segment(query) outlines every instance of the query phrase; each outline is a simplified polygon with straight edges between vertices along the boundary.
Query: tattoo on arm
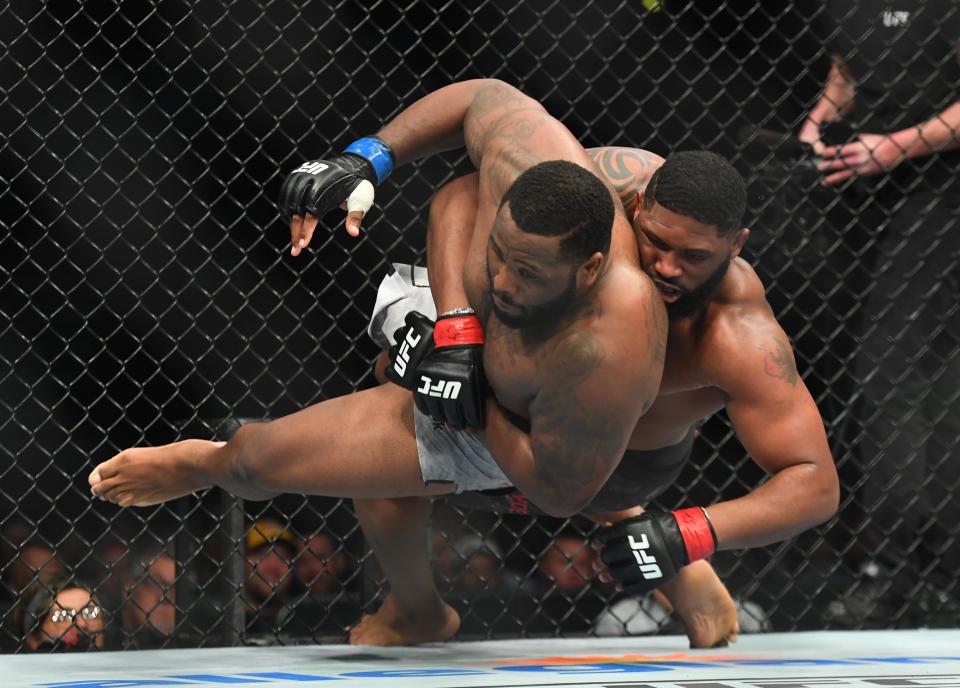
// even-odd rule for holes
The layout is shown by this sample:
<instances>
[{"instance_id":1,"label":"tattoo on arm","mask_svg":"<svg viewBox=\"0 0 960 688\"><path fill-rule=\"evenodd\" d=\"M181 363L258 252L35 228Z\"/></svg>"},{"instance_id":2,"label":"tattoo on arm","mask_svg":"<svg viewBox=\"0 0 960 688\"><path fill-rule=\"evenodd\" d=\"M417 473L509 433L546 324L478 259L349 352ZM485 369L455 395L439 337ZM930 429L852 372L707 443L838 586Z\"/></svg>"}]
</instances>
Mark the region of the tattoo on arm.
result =
<instances>
[{"instance_id":1,"label":"tattoo on arm","mask_svg":"<svg viewBox=\"0 0 960 688\"><path fill-rule=\"evenodd\" d=\"M574 335L545 356L543 363L548 364L552 372L538 395L534 415L536 434L531 440L535 458L538 462L535 472L541 477L543 489L554 499L562 500L582 490L584 485L593 483L599 475L607 473L611 461L624 442L626 430L616 419L609 418L591 404L583 399L578 387L593 375L603 362L604 353L599 343L594 338L584 335ZM550 463L539 463L548 458Z\"/></svg>"},{"instance_id":2,"label":"tattoo on arm","mask_svg":"<svg viewBox=\"0 0 960 688\"><path fill-rule=\"evenodd\" d=\"M481 186L486 189L485 197L498 206L503 194L522 171L546 159L536 148L536 139L550 136L549 126L560 126L541 105L509 85L496 82L482 88L473 96L464 124L465 142L471 159L481 172Z\"/></svg>"},{"instance_id":3,"label":"tattoo on arm","mask_svg":"<svg viewBox=\"0 0 960 688\"><path fill-rule=\"evenodd\" d=\"M773 339L773 351L767 350L764 357L764 368L767 375L774 378L781 379L795 386L798 379L798 373L789 349L780 339Z\"/></svg>"},{"instance_id":4,"label":"tattoo on arm","mask_svg":"<svg viewBox=\"0 0 960 688\"><path fill-rule=\"evenodd\" d=\"M659 165L658 159L645 150L627 148L607 147L609 148L590 149L589 153L605 176L614 187L623 204L627 204L637 192L644 189L653 173Z\"/></svg>"},{"instance_id":5,"label":"tattoo on arm","mask_svg":"<svg viewBox=\"0 0 960 688\"><path fill-rule=\"evenodd\" d=\"M500 133L497 123L508 115L525 110L531 110L538 105L518 90L506 84L494 82L478 90L471 101L464 123L464 137L468 153L475 166L479 168L483 161L483 154L493 137Z\"/></svg>"},{"instance_id":6,"label":"tattoo on arm","mask_svg":"<svg viewBox=\"0 0 960 688\"><path fill-rule=\"evenodd\" d=\"M543 159L518 139L513 139L509 156L505 154L493 156L481 170L481 176L485 179L489 202L495 206L499 205L506 191L521 172L543 161Z\"/></svg>"}]
</instances>

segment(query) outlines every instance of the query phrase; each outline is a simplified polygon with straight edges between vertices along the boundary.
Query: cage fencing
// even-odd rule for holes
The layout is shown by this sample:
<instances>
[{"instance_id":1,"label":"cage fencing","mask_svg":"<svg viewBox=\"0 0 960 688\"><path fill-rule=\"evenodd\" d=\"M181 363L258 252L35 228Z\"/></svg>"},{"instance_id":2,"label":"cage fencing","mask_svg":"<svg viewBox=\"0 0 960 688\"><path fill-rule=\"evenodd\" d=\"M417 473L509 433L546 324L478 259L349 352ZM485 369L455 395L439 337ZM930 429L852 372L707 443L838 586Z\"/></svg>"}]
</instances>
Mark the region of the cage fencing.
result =
<instances>
[{"instance_id":1,"label":"cage fencing","mask_svg":"<svg viewBox=\"0 0 960 688\"><path fill-rule=\"evenodd\" d=\"M887 4L761 3L743 0L444 4L381 2L31 2L12 0L0 10L0 171L0 289L4 324L0 325L0 568L4 585L2 648L26 652L58 589L80 584L92 594L86 616L100 618L109 648L335 641L383 600L387 589L348 500L289 495L267 502L244 502L215 490L145 510L122 510L92 499L84 479L94 464L128 446L164 443L186 437L227 438L241 423L282 416L321 400L371 386L376 349L364 332L378 281L391 262L418 262L425 251L425 209L434 190L471 167L463 155L451 154L400 169L378 192L378 203L359 241L334 230L319 233L309 254L291 259L275 202L281 179L302 160L319 158L374 130L415 99L453 81L483 76L507 80L539 100L588 146L633 146L662 154L705 147L732 159L749 184L747 257L764 280L769 301L795 347L799 370L821 409L841 477L842 509L828 524L777 546L713 556L715 570L740 603L744 631L957 625L957 464L960 410L957 151L956 140L881 173L823 187L814 151L794 137L838 72L866 103L839 110L820 130L827 146L856 141L858 133L894 133L928 121L948 125L957 95L957 2ZM652 600L629 600L592 577L589 521L479 512L442 499L434 507L431 549L440 592L462 614L461 638L678 632L677 621ZM763 481L725 415L708 418L680 479L649 506L669 509L737 497Z\"/></svg>"}]
</instances>

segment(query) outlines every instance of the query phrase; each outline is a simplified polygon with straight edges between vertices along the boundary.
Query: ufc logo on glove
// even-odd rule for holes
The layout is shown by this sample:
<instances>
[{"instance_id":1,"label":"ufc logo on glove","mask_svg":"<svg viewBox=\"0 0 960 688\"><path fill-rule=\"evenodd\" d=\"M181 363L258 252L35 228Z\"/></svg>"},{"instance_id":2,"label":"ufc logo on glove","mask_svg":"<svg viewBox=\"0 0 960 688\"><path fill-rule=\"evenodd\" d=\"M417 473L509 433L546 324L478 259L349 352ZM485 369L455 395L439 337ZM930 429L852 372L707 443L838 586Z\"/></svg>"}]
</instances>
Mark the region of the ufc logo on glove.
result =
<instances>
[{"instance_id":1,"label":"ufc logo on glove","mask_svg":"<svg viewBox=\"0 0 960 688\"><path fill-rule=\"evenodd\" d=\"M402 377L406 374L407 366L409 362L411 349L415 348L421 340L422 336L414 332L413 329L409 329L406 334L404 339L399 348L394 361L394 367L398 375Z\"/></svg>"},{"instance_id":2,"label":"ufc logo on glove","mask_svg":"<svg viewBox=\"0 0 960 688\"><path fill-rule=\"evenodd\" d=\"M613 577L631 594L645 594L674 578L684 566L709 556L717 549L718 541L707 511L699 506L670 512L648 512L622 521L601 531L598 537L603 545L601 557Z\"/></svg>"},{"instance_id":3,"label":"ufc logo on glove","mask_svg":"<svg viewBox=\"0 0 960 688\"><path fill-rule=\"evenodd\" d=\"M643 577L648 580L662 577L662 573L655 557L648 553L649 543L646 534L641 534L638 541L634 539L633 535L628 535L629 544Z\"/></svg>"},{"instance_id":4,"label":"ufc logo on glove","mask_svg":"<svg viewBox=\"0 0 960 688\"><path fill-rule=\"evenodd\" d=\"M329 165L321 162L306 162L292 172L295 173L300 173L317 174L329 168Z\"/></svg>"},{"instance_id":5,"label":"ufc logo on glove","mask_svg":"<svg viewBox=\"0 0 960 688\"><path fill-rule=\"evenodd\" d=\"M448 399L458 399L461 388L461 382L450 380L439 380L433 385L431 378L425 376L421 376L422 385L416 391L422 394L426 394L433 397Z\"/></svg>"},{"instance_id":6,"label":"ufc logo on glove","mask_svg":"<svg viewBox=\"0 0 960 688\"><path fill-rule=\"evenodd\" d=\"M472 309L465 308L440 314L436 322L414 310L404 317L405 326L397 329L394 335L395 344L389 351L390 363L384 371L388 379L413 392L413 400L419 412L431 417L434 421L455 429L482 429L484 424L485 379L483 373L483 337L482 326Z\"/></svg>"}]
</instances>

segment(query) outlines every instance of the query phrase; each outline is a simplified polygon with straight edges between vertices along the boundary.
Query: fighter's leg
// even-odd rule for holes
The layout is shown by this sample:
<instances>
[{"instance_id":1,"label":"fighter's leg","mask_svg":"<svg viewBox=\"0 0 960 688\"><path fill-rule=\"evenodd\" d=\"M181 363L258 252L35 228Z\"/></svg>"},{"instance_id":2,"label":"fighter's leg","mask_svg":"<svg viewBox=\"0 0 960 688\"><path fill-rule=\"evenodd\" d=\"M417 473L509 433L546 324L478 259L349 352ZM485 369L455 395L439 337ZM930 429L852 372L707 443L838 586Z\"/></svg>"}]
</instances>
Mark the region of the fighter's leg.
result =
<instances>
[{"instance_id":1,"label":"fighter's leg","mask_svg":"<svg viewBox=\"0 0 960 688\"><path fill-rule=\"evenodd\" d=\"M705 560L700 560L681 569L677 576L654 592L655 598L669 610L676 614L683 623L692 648L724 646L737 640L739 632L739 624L736 604L710 564ZM585 514L588 518L603 525L608 525L642 513L641 506L623 511Z\"/></svg>"},{"instance_id":2,"label":"fighter's leg","mask_svg":"<svg viewBox=\"0 0 960 688\"><path fill-rule=\"evenodd\" d=\"M446 640L456 632L460 622L458 613L443 601L435 585L429 561L428 528L432 504L428 498L410 497L394 499L354 499L354 506L363 531L390 584L390 593L376 613L364 616L350 632L350 644L385 645L405 645ZM384 371L390 360L384 351L374 363L374 376L382 385L386 380Z\"/></svg>"},{"instance_id":3,"label":"fighter's leg","mask_svg":"<svg viewBox=\"0 0 960 688\"><path fill-rule=\"evenodd\" d=\"M89 477L94 494L125 506L144 506L159 503L206 487L218 486L246 498L263 499L272 493L291 492L338 497L376 498L442 494L452 489L448 484L423 485L413 424L413 404L410 392L394 385L386 385L338 398L331 399L272 422L243 425L226 444L193 440L154 448L128 449L96 467Z\"/></svg>"},{"instance_id":4,"label":"fighter's leg","mask_svg":"<svg viewBox=\"0 0 960 688\"><path fill-rule=\"evenodd\" d=\"M354 506L364 532L390 583L390 593L375 614L365 616L350 632L350 643L370 645L408 645L447 640L455 634L461 622L458 613L443 601L435 585L430 565L428 526L432 505L428 498L411 497L395 499L354 500Z\"/></svg>"}]
</instances>

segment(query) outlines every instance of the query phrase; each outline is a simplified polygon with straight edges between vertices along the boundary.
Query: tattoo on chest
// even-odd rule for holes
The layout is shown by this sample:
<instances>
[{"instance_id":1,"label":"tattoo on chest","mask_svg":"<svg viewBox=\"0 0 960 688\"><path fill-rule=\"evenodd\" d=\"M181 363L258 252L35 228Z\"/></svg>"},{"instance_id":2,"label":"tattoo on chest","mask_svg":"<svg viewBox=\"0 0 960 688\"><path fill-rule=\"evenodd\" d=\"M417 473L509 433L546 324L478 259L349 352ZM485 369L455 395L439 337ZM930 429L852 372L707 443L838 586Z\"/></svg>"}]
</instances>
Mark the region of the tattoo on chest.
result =
<instances>
[{"instance_id":1,"label":"tattoo on chest","mask_svg":"<svg viewBox=\"0 0 960 688\"><path fill-rule=\"evenodd\" d=\"M774 378L781 379L795 386L798 379L798 373L789 350L785 344L779 339L774 339L772 342L772 350L767 350L764 357L764 368L767 375Z\"/></svg>"}]
</instances>

